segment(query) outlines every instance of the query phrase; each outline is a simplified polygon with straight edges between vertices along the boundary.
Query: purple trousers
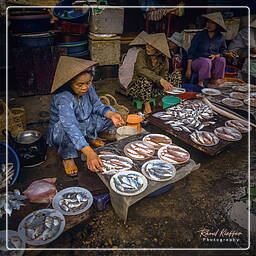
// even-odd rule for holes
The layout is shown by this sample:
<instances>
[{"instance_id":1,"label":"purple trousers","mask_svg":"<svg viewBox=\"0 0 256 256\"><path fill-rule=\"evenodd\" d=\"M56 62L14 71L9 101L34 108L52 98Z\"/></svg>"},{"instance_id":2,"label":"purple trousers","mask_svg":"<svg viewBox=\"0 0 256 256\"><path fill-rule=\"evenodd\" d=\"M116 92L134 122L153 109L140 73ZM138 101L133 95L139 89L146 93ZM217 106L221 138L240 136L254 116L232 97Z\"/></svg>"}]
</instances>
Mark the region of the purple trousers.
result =
<instances>
[{"instance_id":1,"label":"purple trousers","mask_svg":"<svg viewBox=\"0 0 256 256\"><path fill-rule=\"evenodd\" d=\"M223 57L219 57L214 59L213 61L208 58L201 57L197 59L196 58L193 62L192 60L192 70L198 73L198 80L201 81L212 78L215 79L220 79L224 77L225 68L226 64L226 59Z\"/></svg>"}]
</instances>

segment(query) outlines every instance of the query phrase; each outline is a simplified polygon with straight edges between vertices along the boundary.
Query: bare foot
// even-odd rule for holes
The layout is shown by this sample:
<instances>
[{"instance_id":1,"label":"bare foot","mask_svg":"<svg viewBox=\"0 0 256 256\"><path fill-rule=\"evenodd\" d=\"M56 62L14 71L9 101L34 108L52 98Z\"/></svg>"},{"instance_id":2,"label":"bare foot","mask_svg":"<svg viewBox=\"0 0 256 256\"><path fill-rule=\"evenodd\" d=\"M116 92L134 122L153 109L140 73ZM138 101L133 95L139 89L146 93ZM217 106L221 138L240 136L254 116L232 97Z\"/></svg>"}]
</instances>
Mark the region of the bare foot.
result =
<instances>
[{"instance_id":1,"label":"bare foot","mask_svg":"<svg viewBox=\"0 0 256 256\"><path fill-rule=\"evenodd\" d=\"M65 159L67 160L63 160L63 164L66 174L70 176L76 176L78 172L78 169L74 161L74 159Z\"/></svg>"},{"instance_id":2,"label":"bare foot","mask_svg":"<svg viewBox=\"0 0 256 256\"><path fill-rule=\"evenodd\" d=\"M198 85L202 87L204 87L204 81L198 81Z\"/></svg>"}]
</instances>

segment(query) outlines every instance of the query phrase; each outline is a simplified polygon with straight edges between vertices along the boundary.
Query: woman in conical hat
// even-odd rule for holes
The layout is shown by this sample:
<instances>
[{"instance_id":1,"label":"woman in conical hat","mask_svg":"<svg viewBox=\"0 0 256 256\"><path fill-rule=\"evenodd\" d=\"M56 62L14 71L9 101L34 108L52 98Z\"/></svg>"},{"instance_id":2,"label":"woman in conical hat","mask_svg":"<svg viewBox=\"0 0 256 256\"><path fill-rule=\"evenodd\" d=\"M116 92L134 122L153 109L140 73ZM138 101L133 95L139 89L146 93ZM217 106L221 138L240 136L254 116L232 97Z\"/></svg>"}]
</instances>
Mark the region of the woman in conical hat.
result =
<instances>
[{"instance_id":1,"label":"woman in conical hat","mask_svg":"<svg viewBox=\"0 0 256 256\"><path fill-rule=\"evenodd\" d=\"M144 114L152 113L151 107L149 102L150 98L153 98L164 95L164 91L168 91L172 90L172 85L167 81L169 76L168 69L169 71L169 64L167 59L170 55L169 49L166 37L164 33L159 33L155 34L147 34L140 36L145 42L146 46L145 50L141 50L138 54L134 67L134 72L132 80L128 86L128 95L135 99L140 100L144 102Z\"/></svg>"},{"instance_id":2,"label":"woman in conical hat","mask_svg":"<svg viewBox=\"0 0 256 256\"><path fill-rule=\"evenodd\" d=\"M198 74L198 85L204 87L205 80L211 79L211 87L216 87L223 82L224 73L225 71L226 61L225 57L235 57L234 53L228 53L226 43L224 37L221 33L221 31L226 31L225 24L221 13L218 12L207 14L202 16L207 19L206 25L206 29L197 33L193 38L191 42L191 45L188 51L188 59L186 75L187 78L190 79L192 72L192 70Z\"/></svg>"},{"instance_id":3,"label":"woman in conical hat","mask_svg":"<svg viewBox=\"0 0 256 256\"><path fill-rule=\"evenodd\" d=\"M47 141L50 146L54 146L58 149L58 153L62 158L65 171L69 176L76 176L78 172L74 159L78 156L77 151L81 151L86 156L88 168L92 171L100 171L103 166L99 157L90 146L87 140L97 140L97 134L101 131L110 130L117 126L123 126L124 122L120 115L112 108L102 104L94 89L92 82L93 78L92 69L97 63L92 61L74 58L73 57L61 56L57 66L51 92L54 93L51 105L51 116L49 124Z\"/></svg>"}]
</instances>

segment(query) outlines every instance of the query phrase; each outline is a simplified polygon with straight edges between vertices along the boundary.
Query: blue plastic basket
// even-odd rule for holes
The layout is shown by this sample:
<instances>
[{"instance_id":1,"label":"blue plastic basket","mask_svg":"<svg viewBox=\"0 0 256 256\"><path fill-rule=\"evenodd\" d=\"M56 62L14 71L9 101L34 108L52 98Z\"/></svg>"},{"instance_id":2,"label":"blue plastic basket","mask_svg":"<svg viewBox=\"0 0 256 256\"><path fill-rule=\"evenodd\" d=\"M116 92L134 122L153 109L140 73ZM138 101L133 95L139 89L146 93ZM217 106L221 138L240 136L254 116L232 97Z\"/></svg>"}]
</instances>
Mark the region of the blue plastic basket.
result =
<instances>
[{"instance_id":1,"label":"blue plastic basket","mask_svg":"<svg viewBox=\"0 0 256 256\"><path fill-rule=\"evenodd\" d=\"M12 180L10 184L12 184L11 185L15 183L19 175L20 171L20 161L18 156L16 152L9 146L7 146L8 150L8 160L9 164L11 161L14 165L14 175ZM1 142L0 143L0 164L5 163L6 163L6 144Z\"/></svg>"}]
</instances>

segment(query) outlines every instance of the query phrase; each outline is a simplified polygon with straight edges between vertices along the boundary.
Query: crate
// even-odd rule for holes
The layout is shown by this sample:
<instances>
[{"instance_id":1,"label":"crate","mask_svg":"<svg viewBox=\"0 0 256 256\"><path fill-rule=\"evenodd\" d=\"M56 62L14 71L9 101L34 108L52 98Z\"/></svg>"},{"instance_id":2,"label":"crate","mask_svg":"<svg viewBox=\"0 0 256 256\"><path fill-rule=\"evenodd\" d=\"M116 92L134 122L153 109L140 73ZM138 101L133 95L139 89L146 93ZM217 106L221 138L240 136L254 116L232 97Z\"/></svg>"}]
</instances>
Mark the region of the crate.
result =
<instances>
[{"instance_id":1,"label":"crate","mask_svg":"<svg viewBox=\"0 0 256 256\"><path fill-rule=\"evenodd\" d=\"M124 16L124 8L107 8L103 9L103 8L100 9L96 8L98 9L93 9L93 12L90 18L90 31L94 33L105 34L122 34L123 32Z\"/></svg>"},{"instance_id":2,"label":"crate","mask_svg":"<svg viewBox=\"0 0 256 256\"><path fill-rule=\"evenodd\" d=\"M120 64L120 55L121 49L120 38L119 36L111 37L98 37L94 35L90 34L89 35L89 50L91 55L91 59L94 61L98 62L100 66L109 65L116 65Z\"/></svg>"}]
</instances>

